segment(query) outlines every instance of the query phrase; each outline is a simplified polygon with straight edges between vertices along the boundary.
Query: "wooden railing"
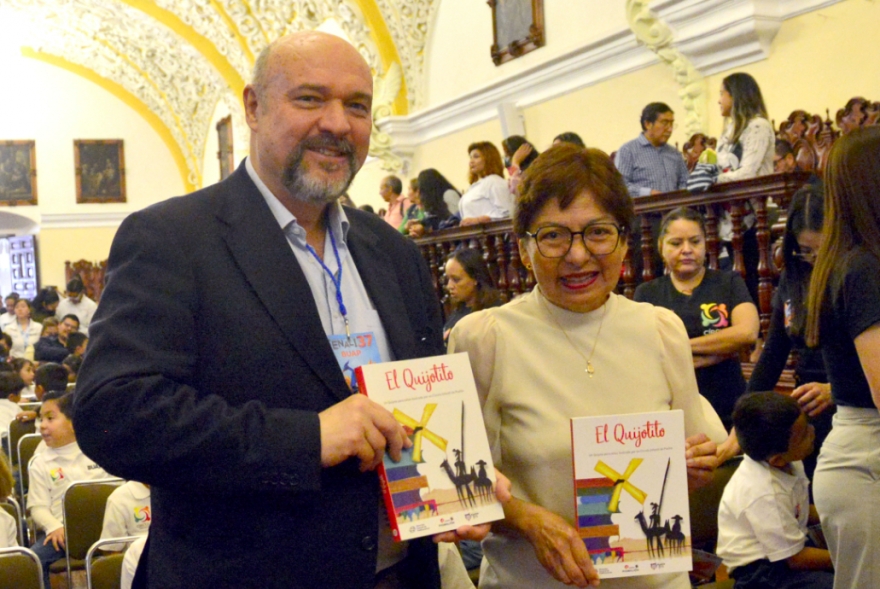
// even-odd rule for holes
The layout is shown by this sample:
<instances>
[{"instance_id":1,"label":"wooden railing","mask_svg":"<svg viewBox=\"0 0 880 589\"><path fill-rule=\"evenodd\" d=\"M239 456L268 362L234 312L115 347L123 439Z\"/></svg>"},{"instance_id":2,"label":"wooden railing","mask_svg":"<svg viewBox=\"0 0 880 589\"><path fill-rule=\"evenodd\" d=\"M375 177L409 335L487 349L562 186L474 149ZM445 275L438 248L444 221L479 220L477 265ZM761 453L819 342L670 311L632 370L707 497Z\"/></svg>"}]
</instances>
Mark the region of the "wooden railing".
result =
<instances>
[{"instance_id":1,"label":"wooden railing","mask_svg":"<svg viewBox=\"0 0 880 589\"><path fill-rule=\"evenodd\" d=\"M784 220L785 210L792 196L811 177L807 172L776 174L748 180L716 185L706 192L696 193L680 191L639 198L634 205L639 221L641 244L639 253L633 249L633 235L629 236L629 246L618 291L631 298L638 284L663 274L661 268L654 268L656 237L652 231L652 218L680 206L693 207L703 212L707 220L707 255L710 268L718 268L720 249L718 222L725 208L730 210L733 226L733 268L744 276L751 271L758 275L758 305L764 334L769 326L772 296L779 273L773 254L773 243L779 235L775 235L769 216L771 209L779 212L779 218ZM482 250L484 259L505 301L531 289L534 285L534 276L525 269L519 257L516 237L509 220L439 231L415 240L429 266L438 298L446 304L443 269L446 259L458 246ZM744 216L749 203L756 214L756 229L759 255L754 268L747 268L743 252ZM637 272L634 257L641 256L641 272ZM775 232L780 234L781 228L778 222Z\"/></svg>"}]
</instances>

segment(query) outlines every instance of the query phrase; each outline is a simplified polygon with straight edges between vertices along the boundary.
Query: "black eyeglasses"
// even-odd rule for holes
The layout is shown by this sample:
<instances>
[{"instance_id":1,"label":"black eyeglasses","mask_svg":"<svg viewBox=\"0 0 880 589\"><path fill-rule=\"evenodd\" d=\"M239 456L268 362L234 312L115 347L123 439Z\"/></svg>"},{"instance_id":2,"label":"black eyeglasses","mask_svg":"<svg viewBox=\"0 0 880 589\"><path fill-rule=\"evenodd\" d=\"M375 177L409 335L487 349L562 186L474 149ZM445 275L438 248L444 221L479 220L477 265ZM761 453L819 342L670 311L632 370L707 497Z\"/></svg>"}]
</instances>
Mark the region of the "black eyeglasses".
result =
<instances>
[{"instance_id":1,"label":"black eyeglasses","mask_svg":"<svg viewBox=\"0 0 880 589\"><path fill-rule=\"evenodd\" d=\"M818 255L818 251L805 247L799 247L799 252L794 253L794 257L795 256L802 260L811 264L815 263Z\"/></svg>"},{"instance_id":2,"label":"black eyeglasses","mask_svg":"<svg viewBox=\"0 0 880 589\"><path fill-rule=\"evenodd\" d=\"M525 234L534 239L539 252L546 258L561 258L567 255L571 248L576 235L581 236L586 250L593 256L604 256L613 253L619 245L622 230L615 223L592 223L579 232L574 232L566 227L558 226L547 226L539 228L533 233L526 232Z\"/></svg>"}]
</instances>

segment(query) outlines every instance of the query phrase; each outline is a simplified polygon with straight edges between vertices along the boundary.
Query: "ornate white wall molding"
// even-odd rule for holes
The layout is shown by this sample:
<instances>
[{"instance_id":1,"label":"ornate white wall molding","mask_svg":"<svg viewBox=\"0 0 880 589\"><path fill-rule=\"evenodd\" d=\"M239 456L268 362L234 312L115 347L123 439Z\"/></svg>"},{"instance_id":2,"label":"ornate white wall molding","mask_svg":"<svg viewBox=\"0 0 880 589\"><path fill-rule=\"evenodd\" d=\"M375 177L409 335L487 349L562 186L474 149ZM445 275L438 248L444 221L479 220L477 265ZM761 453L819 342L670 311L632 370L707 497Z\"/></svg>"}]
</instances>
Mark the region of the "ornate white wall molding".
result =
<instances>
[{"instance_id":1,"label":"ornate white wall molding","mask_svg":"<svg viewBox=\"0 0 880 589\"><path fill-rule=\"evenodd\" d=\"M679 93L684 109L684 121L687 135L704 132L707 125L707 84L704 77L694 66L692 62L674 46L675 38L673 31L649 8L650 0L627 0L626 7L627 20L636 38L657 55L659 59L671 67L676 81L681 88Z\"/></svg>"},{"instance_id":2,"label":"ornate white wall molding","mask_svg":"<svg viewBox=\"0 0 880 589\"><path fill-rule=\"evenodd\" d=\"M425 92L424 66L425 56L425 46L428 34L429 24L440 3L440 0L375 0L392 37L402 65L408 92L407 98L411 111L420 108L423 103Z\"/></svg>"},{"instance_id":3,"label":"ornate white wall molding","mask_svg":"<svg viewBox=\"0 0 880 589\"><path fill-rule=\"evenodd\" d=\"M43 229L82 228L101 227L118 227L122 222L130 213L125 212L111 213L98 213L42 214L39 225Z\"/></svg>"},{"instance_id":4,"label":"ornate white wall molding","mask_svg":"<svg viewBox=\"0 0 880 589\"><path fill-rule=\"evenodd\" d=\"M521 109L656 63L659 58L638 44L631 31L626 28L528 70L477 88L455 99L403 117L390 117L378 122L380 128L394 138L396 152L411 154L418 145L497 118L497 103L511 102ZM656 0L651 8L675 33L675 47L691 61L698 73L704 76L766 58L769 46L781 23L796 16L834 4L843 0Z\"/></svg>"}]
</instances>

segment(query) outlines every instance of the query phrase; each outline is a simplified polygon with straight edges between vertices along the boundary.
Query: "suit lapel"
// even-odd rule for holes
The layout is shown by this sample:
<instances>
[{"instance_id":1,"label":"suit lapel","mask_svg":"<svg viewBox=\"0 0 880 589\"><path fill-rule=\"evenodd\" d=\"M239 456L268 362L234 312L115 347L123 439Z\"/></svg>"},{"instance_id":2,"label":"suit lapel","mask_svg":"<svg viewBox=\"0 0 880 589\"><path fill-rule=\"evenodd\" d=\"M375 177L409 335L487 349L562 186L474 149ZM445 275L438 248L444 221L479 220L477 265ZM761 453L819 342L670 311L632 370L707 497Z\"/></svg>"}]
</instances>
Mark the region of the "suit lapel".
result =
<instances>
[{"instance_id":1,"label":"suit lapel","mask_svg":"<svg viewBox=\"0 0 880 589\"><path fill-rule=\"evenodd\" d=\"M242 164L228 180L228 188L221 197L223 204L217 211L217 216L226 229L224 239L234 260L274 321L278 324L288 340L312 369L339 398L348 397L348 389L323 329L311 290L283 232Z\"/></svg>"},{"instance_id":2,"label":"suit lapel","mask_svg":"<svg viewBox=\"0 0 880 589\"><path fill-rule=\"evenodd\" d=\"M417 348L413 329L406 312L406 305L394 267L395 261L389 258L387 253L381 246L378 237L363 224L353 222L350 226L348 237L348 245L365 287L378 313L394 356L398 360L411 358Z\"/></svg>"}]
</instances>

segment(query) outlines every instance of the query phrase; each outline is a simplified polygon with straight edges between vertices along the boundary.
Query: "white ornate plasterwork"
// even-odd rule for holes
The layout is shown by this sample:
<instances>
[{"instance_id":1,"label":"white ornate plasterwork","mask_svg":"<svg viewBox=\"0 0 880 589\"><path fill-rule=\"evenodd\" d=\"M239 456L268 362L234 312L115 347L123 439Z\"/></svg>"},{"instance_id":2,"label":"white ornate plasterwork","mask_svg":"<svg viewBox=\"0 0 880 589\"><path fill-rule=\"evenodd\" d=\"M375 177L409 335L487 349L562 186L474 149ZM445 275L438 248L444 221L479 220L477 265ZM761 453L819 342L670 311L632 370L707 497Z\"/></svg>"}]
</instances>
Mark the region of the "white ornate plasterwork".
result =
<instances>
[{"instance_id":1,"label":"white ornate plasterwork","mask_svg":"<svg viewBox=\"0 0 880 589\"><path fill-rule=\"evenodd\" d=\"M403 68L408 92L408 103L411 110L420 108L423 103L424 93L424 72L425 50L430 19L439 4L439 0L375 0L393 39Z\"/></svg>"},{"instance_id":2,"label":"white ornate plasterwork","mask_svg":"<svg viewBox=\"0 0 880 589\"><path fill-rule=\"evenodd\" d=\"M192 46L145 14L121 3L112 1L95 2L52 0L6 0L5 7L17 10L33 23L30 42L35 51L55 56L88 69L105 79L114 82L136 97L161 120L173 138L185 160L190 185L199 187L206 135L204 129L209 125L213 110L225 86L217 73Z\"/></svg>"},{"instance_id":3,"label":"white ornate plasterwork","mask_svg":"<svg viewBox=\"0 0 880 589\"><path fill-rule=\"evenodd\" d=\"M674 46L674 35L672 30L649 9L650 0L627 0L626 9L627 20L635 36L660 58L665 63L673 69L675 79L681 88L678 92L685 110L685 127L687 135L704 132L707 125L707 84L705 78L694 66L689 59Z\"/></svg>"},{"instance_id":4,"label":"white ornate plasterwork","mask_svg":"<svg viewBox=\"0 0 880 589\"><path fill-rule=\"evenodd\" d=\"M384 77L374 79L374 96L372 113L373 125L371 135L370 154L382 160L382 169L394 173L399 172L403 167L403 161L393 150L393 140L391 136L380 129L376 122L393 115L392 104L399 92L402 84L402 77L400 65L395 62Z\"/></svg>"}]
</instances>

